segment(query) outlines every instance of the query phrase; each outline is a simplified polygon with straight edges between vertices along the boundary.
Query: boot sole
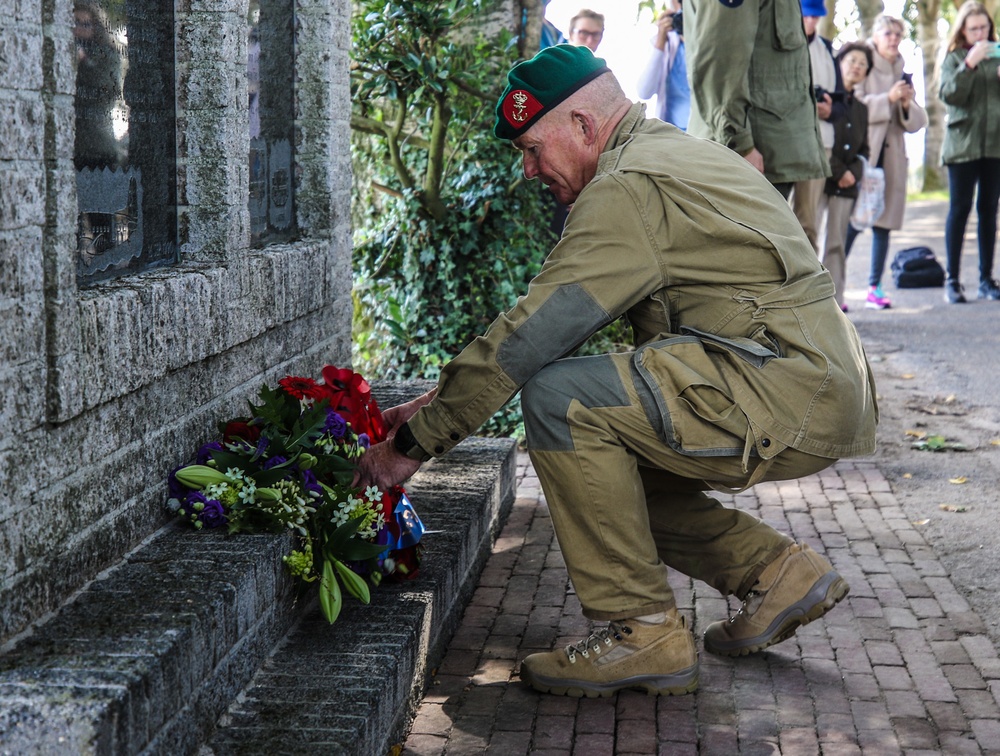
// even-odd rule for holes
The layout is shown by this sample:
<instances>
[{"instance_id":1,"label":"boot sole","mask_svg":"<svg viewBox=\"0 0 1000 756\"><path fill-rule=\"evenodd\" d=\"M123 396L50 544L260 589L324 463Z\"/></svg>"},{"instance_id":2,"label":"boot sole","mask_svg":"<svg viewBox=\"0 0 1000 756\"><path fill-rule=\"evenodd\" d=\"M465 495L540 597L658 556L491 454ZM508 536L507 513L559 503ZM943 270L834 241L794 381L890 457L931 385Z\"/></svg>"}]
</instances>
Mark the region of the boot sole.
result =
<instances>
[{"instance_id":1,"label":"boot sole","mask_svg":"<svg viewBox=\"0 0 1000 756\"><path fill-rule=\"evenodd\" d=\"M792 636L798 628L822 617L844 598L848 595L849 587L845 580L835 571L831 571L817 580L805 596L776 617L765 632L755 637L716 645L705 636L705 650L716 655L734 657L755 653L785 640Z\"/></svg>"},{"instance_id":2,"label":"boot sole","mask_svg":"<svg viewBox=\"0 0 1000 756\"><path fill-rule=\"evenodd\" d=\"M606 698L622 690L633 689L644 691L650 696L677 696L692 693L697 689L699 680L699 667L695 665L672 675L642 675L604 683L570 679L552 678L531 674L530 670L522 666L520 673L521 679L539 692L578 698Z\"/></svg>"}]
</instances>

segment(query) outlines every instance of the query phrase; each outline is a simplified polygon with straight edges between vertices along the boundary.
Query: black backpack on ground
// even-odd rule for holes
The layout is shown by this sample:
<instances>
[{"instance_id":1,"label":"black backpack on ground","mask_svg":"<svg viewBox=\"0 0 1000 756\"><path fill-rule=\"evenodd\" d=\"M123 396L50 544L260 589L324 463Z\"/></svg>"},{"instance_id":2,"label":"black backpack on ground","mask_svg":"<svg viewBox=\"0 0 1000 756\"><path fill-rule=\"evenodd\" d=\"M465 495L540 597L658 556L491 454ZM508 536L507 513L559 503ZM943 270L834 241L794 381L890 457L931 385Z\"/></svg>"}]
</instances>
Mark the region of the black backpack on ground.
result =
<instances>
[{"instance_id":1,"label":"black backpack on ground","mask_svg":"<svg viewBox=\"0 0 1000 756\"><path fill-rule=\"evenodd\" d=\"M922 246L905 249L896 253L891 265L891 269L896 288L907 288L938 287L943 286L946 273L936 258L933 251L927 247Z\"/></svg>"}]
</instances>

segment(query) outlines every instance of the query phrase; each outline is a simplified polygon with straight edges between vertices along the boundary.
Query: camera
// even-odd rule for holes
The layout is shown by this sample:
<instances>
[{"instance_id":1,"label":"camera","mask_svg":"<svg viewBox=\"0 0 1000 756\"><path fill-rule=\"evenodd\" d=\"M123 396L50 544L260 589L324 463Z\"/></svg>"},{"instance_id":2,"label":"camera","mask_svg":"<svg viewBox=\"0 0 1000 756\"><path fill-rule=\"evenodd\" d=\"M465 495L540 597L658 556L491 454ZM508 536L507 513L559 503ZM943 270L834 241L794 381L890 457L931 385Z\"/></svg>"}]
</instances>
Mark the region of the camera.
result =
<instances>
[{"instance_id":1,"label":"camera","mask_svg":"<svg viewBox=\"0 0 1000 756\"><path fill-rule=\"evenodd\" d=\"M673 30L679 35L683 35L683 16L682 11L678 11L672 15L672 24Z\"/></svg>"},{"instance_id":2,"label":"camera","mask_svg":"<svg viewBox=\"0 0 1000 756\"><path fill-rule=\"evenodd\" d=\"M912 74L907 72L903 72L901 78L906 84L913 87Z\"/></svg>"},{"instance_id":3,"label":"camera","mask_svg":"<svg viewBox=\"0 0 1000 756\"><path fill-rule=\"evenodd\" d=\"M846 93L842 91L829 91L820 86L814 86L814 91L816 102L819 103L823 101L824 96L829 96L832 102L843 102L845 98Z\"/></svg>"},{"instance_id":4,"label":"camera","mask_svg":"<svg viewBox=\"0 0 1000 756\"><path fill-rule=\"evenodd\" d=\"M1000 42L990 42L991 47L986 56L988 58L1000 58Z\"/></svg>"}]
</instances>

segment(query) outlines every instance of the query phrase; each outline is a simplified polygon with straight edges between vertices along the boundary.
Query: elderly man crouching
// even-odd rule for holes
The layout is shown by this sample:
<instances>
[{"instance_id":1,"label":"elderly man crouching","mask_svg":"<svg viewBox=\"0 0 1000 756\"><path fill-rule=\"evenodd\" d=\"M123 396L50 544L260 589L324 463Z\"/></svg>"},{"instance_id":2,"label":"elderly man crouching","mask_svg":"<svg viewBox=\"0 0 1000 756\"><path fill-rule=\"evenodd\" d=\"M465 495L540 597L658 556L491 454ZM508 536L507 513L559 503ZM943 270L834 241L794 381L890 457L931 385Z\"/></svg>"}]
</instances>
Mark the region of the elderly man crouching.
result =
<instances>
[{"instance_id":1,"label":"elderly man crouching","mask_svg":"<svg viewBox=\"0 0 1000 756\"><path fill-rule=\"evenodd\" d=\"M628 687L666 695L692 692L699 681L697 648L666 580L669 566L744 601L737 616L710 625L703 636L706 651L731 657L752 653L790 637L798 627L822 616L848 593L848 586L824 557L743 511L725 507L705 491L739 491L762 481L792 479L816 473L840 458L873 452L878 414L872 376L856 331L834 300L834 287L785 201L757 170L725 146L688 136L672 126L644 116L644 105L630 103L607 67L587 49L560 44L513 68L497 106L495 134L521 150L525 176L540 179L560 202L573 205L563 235L523 297L445 367L435 392L385 412L395 434L364 457L357 481L387 487L408 478L426 459L447 453L521 389L529 454L542 485L565 562L586 617L608 623L577 644L524 658L520 676L539 691L575 696L606 696ZM566 358L588 336L624 315L633 329L635 352Z\"/></svg>"}]
</instances>

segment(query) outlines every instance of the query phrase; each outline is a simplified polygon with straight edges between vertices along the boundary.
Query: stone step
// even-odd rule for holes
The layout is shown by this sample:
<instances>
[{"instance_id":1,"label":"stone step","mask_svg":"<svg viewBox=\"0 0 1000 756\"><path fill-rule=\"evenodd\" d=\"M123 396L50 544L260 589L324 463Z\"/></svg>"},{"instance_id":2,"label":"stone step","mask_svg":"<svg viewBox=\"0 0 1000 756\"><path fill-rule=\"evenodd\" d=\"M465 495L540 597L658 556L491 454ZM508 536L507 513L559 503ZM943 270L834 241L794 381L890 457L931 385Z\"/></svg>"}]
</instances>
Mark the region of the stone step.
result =
<instances>
[{"instance_id":1,"label":"stone step","mask_svg":"<svg viewBox=\"0 0 1000 756\"><path fill-rule=\"evenodd\" d=\"M157 532L118 565L99 576L44 622L0 651L0 754L152 754L297 752L315 733L324 753L380 754L404 730L431 668L443 651L514 498L515 450L514 441L471 438L439 460L430 461L406 487L428 531L425 555L417 580L376 588L370 607L346 597L344 611L332 627L322 620L314 603L301 599L280 558L291 546L291 536L251 535L228 536L170 525ZM287 735L290 711L300 712L297 735ZM383 407L396 403L391 391L380 387ZM403 386L400 400L414 393ZM265 742L268 732L283 734Z\"/></svg>"},{"instance_id":2,"label":"stone step","mask_svg":"<svg viewBox=\"0 0 1000 756\"><path fill-rule=\"evenodd\" d=\"M275 651L222 718L212 740L200 751L201 756L312 753L370 756L384 754L401 737L423 692L430 671L437 662L460 619L514 495L515 448L512 442L470 438L442 459L428 463L406 486L429 533L423 538L427 548L417 581L383 585L373 592L371 606L348 602L334 626L328 624L314 606Z\"/></svg>"}]
</instances>

